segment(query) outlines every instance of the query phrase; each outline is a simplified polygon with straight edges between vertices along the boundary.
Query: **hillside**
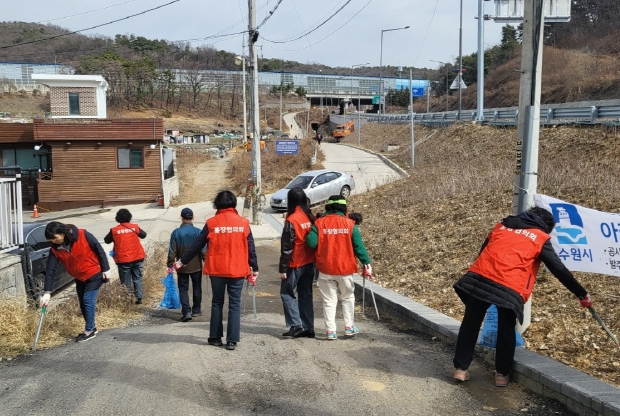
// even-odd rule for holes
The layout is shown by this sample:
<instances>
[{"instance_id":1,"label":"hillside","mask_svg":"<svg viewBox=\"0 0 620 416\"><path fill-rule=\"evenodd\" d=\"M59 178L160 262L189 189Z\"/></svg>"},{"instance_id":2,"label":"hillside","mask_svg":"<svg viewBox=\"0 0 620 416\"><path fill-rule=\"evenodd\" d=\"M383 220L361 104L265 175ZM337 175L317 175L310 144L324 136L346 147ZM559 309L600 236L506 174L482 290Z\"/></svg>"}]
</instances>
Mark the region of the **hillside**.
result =
<instances>
[{"instance_id":1,"label":"hillside","mask_svg":"<svg viewBox=\"0 0 620 416\"><path fill-rule=\"evenodd\" d=\"M362 145L379 152L388 143L403 145L401 149L388 156L412 173L410 177L353 198L351 209L364 214L361 230L372 260L378 283L427 306L460 320L464 310L452 287L475 258L484 239L495 223L511 213L516 130L471 124L436 130L416 126L416 160L414 169L410 168L409 126L368 124L362 130ZM620 212L620 138L615 128L567 126L541 129L538 192L605 212ZM615 346L594 320L580 306L577 299L549 274L542 272L533 293L532 324L525 335L528 348L620 386L620 360ZM617 277L576 272L576 277L591 294L597 309L613 333L620 334L620 284ZM357 142L357 138L346 137L345 142Z\"/></svg>"}]
</instances>

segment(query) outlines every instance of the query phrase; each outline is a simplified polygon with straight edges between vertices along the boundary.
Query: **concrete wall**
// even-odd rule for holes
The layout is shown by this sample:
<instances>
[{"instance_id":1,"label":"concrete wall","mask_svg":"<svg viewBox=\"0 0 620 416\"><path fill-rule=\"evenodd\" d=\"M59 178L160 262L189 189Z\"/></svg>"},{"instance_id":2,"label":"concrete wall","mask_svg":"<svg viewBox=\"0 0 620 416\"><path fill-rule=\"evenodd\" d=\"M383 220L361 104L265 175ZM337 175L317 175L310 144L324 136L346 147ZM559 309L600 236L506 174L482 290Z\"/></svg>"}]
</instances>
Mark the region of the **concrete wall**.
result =
<instances>
[{"instance_id":1,"label":"concrete wall","mask_svg":"<svg viewBox=\"0 0 620 416\"><path fill-rule=\"evenodd\" d=\"M179 186L178 175L175 175L174 177L164 180L163 186L164 208L168 208L170 205L172 198L173 198L179 195Z\"/></svg>"},{"instance_id":2,"label":"concrete wall","mask_svg":"<svg viewBox=\"0 0 620 416\"><path fill-rule=\"evenodd\" d=\"M20 256L8 254L0 254L0 299L7 297L26 297L26 291Z\"/></svg>"}]
</instances>

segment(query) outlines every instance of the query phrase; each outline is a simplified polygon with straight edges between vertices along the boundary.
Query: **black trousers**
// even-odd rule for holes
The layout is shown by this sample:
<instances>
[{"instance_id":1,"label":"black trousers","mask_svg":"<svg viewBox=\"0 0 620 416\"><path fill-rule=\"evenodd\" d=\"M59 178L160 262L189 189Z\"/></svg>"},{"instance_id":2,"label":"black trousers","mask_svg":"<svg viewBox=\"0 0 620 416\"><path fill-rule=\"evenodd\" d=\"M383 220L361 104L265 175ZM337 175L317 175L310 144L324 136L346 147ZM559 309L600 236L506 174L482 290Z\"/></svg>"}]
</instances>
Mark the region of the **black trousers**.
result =
<instances>
[{"instance_id":1,"label":"black trousers","mask_svg":"<svg viewBox=\"0 0 620 416\"><path fill-rule=\"evenodd\" d=\"M473 352L478 339L479 331L487 310L492 305L469 296L465 308L465 314L458 335L455 355L453 361L455 368L468 369L473 359ZM513 310L502 308L498 308L498 329L495 360L495 368L497 372L507 376L511 372L514 358L516 342L515 328L516 322L516 316Z\"/></svg>"},{"instance_id":2,"label":"black trousers","mask_svg":"<svg viewBox=\"0 0 620 416\"><path fill-rule=\"evenodd\" d=\"M177 272L178 280L178 285L180 301L181 302L182 314L185 315L192 313L201 313L202 288L201 286L202 272L198 271L193 273L181 273ZM190 278L192 283L193 301L193 305L190 307L188 291L189 289L189 284Z\"/></svg>"}]
</instances>

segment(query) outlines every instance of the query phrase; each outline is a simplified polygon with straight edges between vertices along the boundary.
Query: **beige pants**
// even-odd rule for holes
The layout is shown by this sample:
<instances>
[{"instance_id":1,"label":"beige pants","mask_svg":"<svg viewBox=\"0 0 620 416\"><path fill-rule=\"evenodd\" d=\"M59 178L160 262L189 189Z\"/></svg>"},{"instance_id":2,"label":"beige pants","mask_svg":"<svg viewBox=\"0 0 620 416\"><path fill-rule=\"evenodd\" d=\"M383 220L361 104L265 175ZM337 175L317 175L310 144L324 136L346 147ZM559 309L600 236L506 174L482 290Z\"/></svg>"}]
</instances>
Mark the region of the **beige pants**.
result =
<instances>
[{"instance_id":1,"label":"beige pants","mask_svg":"<svg viewBox=\"0 0 620 416\"><path fill-rule=\"evenodd\" d=\"M342 309L345 327L352 327L354 324L354 306L355 302L354 291L355 287L352 275L329 275L319 272L318 287L323 299L323 311L326 331L336 331L336 312L339 299L342 304Z\"/></svg>"}]
</instances>

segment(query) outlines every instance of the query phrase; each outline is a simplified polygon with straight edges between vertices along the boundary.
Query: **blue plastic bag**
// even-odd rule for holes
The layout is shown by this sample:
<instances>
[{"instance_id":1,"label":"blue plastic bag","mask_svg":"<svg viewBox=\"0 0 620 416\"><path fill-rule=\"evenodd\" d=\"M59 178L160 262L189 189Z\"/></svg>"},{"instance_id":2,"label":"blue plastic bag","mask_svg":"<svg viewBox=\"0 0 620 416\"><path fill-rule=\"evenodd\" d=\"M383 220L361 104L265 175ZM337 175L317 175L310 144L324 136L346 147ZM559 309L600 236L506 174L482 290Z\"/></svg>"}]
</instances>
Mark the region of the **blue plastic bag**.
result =
<instances>
[{"instance_id":1,"label":"blue plastic bag","mask_svg":"<svg viewBox=\"0 0 620 416\"><path fill-rule=\"evenodd\" d=\"M498 314L496 305L491 305L488 309L485 318L482 330L478 344L488 347L492 348L496 347L498 327ZM519 347L524 345L524 340L520 334L515 329L516 335L516 346Z\"/></svg>"},{"instance_id":2,"label":"blue plastic bag","mask_svg":"<svg viewBox=\"0 0 620 416\"><path fill-rule=\"evenodd\" d=\"M175 281L173 273L169 273L166 277L161 279L165 287L165 291L162 302L160 303L160 307L170 309L177 309L181 307L178 289Z\"/></svg>"}]
</instances>

